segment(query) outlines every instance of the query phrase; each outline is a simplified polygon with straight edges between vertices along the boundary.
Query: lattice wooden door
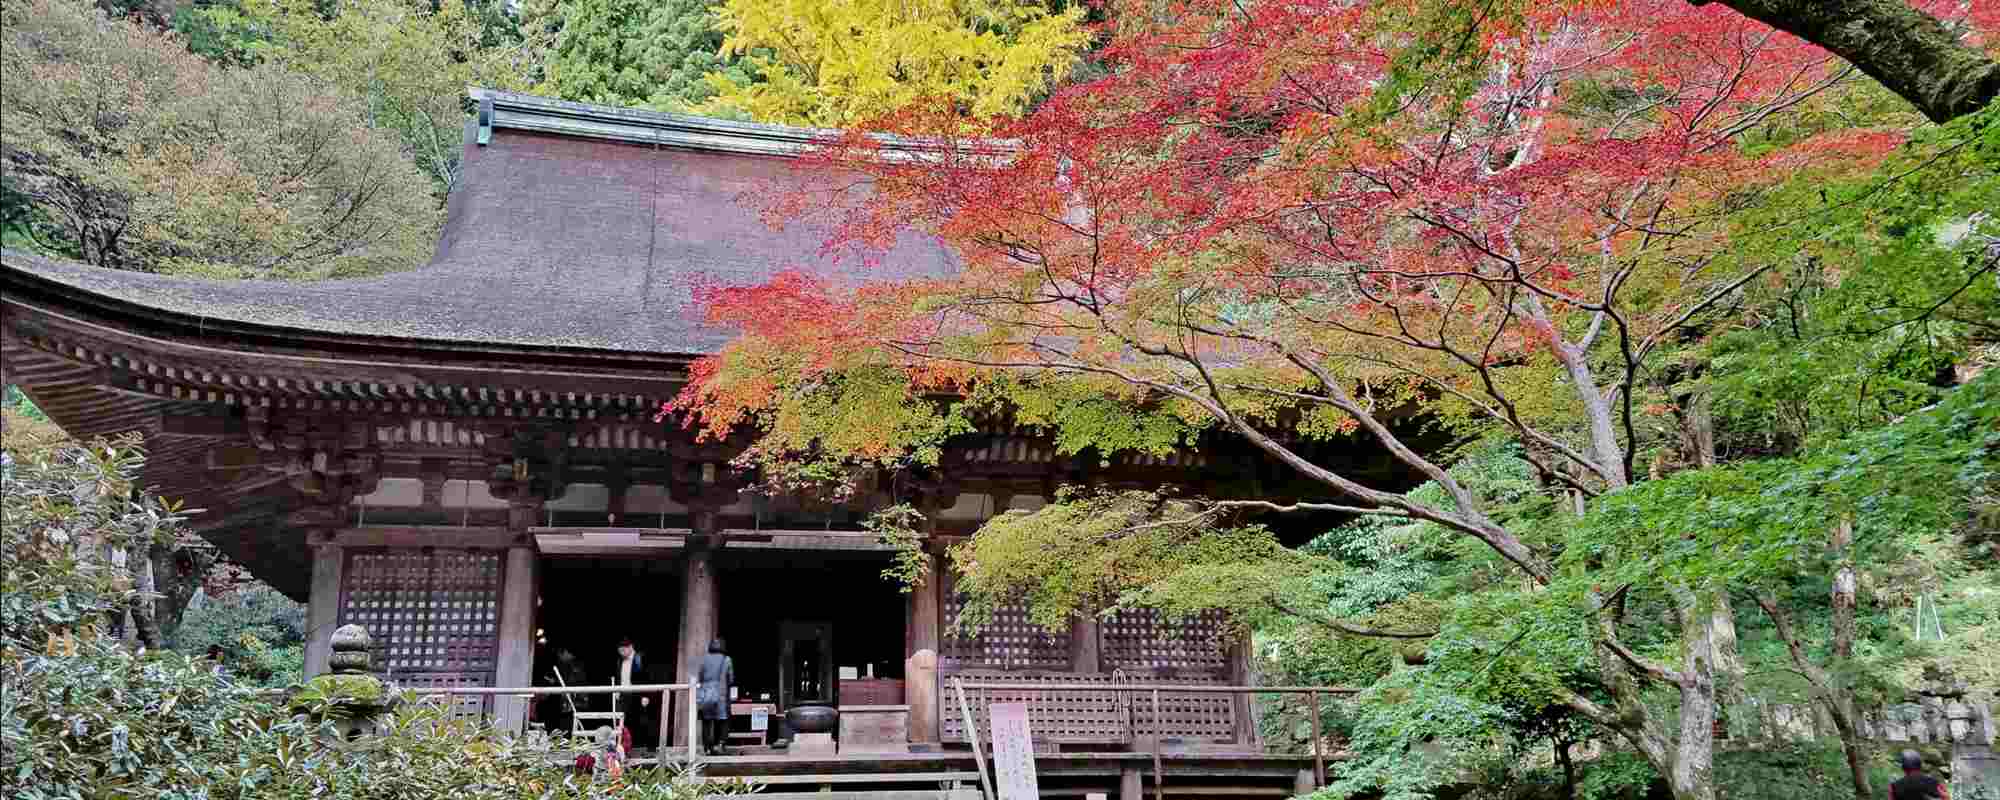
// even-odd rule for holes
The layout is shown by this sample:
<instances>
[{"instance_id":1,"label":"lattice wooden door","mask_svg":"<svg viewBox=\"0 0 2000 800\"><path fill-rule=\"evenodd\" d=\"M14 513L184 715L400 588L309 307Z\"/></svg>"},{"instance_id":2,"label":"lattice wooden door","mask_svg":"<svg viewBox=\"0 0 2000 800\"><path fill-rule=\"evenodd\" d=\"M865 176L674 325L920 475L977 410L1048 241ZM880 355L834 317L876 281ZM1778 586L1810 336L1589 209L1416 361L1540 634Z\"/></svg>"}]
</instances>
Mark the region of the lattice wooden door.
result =
<instances>
[{"instance_id":1,"label":"lattice wooden door","mask_svg":"<svg viewBox=\"0 0 2000 800\"><path fill-rule=\"evenodd\" d=\"M503 563L500 553L488 551L399 549L350 553L344 572L339 624L362 624L373 638L372 665L384 678L412 687L491 686L494 679ZM481 698L465 698L455 706L461 715L483 715L488 704Z\"/></svg>"}]
</instances>

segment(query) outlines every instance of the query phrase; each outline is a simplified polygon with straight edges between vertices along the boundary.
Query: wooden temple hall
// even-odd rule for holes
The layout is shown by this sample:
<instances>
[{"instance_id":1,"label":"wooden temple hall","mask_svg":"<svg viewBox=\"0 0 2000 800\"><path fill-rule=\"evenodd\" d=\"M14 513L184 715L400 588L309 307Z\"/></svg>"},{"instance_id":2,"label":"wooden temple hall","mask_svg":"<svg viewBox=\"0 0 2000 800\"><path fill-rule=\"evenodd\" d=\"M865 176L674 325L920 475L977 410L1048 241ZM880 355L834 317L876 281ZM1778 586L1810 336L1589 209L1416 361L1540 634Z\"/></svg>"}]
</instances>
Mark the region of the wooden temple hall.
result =
<instances>
[{"instance_id":1,"label":"wooden temple hall","mask_svg":"<svg viewBox=\"0 0 2000 800\"><path fill-rule=\"evenodd\" d=\"M1240 684L1249 679L1245 647L1222 638L1220 621L1128 612L1049 634L1012 609L974 638L949 633L958 604L947 569L911 594L881 575L891 556L859 523L874 506L913 500L928 516L933 554L1000 512L1039 507L1064 483L1272 487L1285 472L1240 449L1204 448L1169 457L1057 458L1045 437L1002 425L957 439L934 474L897 476L836 507L750 494L730 464L741 443L700 441L655 411L680 388L691 360L718 349L732 334L705 324L690 298L691 279L754 284L785 268L809 268L837 281L947 274L955 256L938 241L908 233L866 274L841 275L819 258L819 231L769 228L742 195L796 175L789 160L810 132L477 92L481 112L467 129L464 167L433 262L407 273L318 283L226 282L105 270L11 251L0 257L5 381L17 384L62 427L81 438L138 431L150 455L143 480L200 512L193 525L226 556L309 607L308 672L325 671L333 628L358 622L373 634L375 667L404 686L524 686L615 683L622 638L642 655L636 683L685 681L710 639L726 639L744 704L772 714L806 702L842 707L841 751L950 749L968 738L947 689L953 676L984 682ZM1114 752L1151 737L1246 752L1256 747L1247 698L1228 694L1173 695L1159 713L1110 693L1037 699L1035 734L1066 750ZM461 705L518 731L527 722L568 730L563 703L501 697ZM748 729L756 714L735 723L745 749L768 736ZM649 722L632 720L643 748Z\"/></svg>"}]
</instances>

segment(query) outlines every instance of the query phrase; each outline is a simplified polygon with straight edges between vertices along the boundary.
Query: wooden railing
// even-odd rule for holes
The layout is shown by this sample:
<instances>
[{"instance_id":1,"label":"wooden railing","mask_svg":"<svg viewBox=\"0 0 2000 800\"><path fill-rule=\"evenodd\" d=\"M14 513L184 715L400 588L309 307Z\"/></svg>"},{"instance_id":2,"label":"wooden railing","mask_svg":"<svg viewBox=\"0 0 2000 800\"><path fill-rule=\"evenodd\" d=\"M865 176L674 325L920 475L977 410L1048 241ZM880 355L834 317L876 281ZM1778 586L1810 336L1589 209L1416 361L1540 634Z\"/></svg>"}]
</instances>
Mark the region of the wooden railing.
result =
<instances>
[{"instance_id":1,"label":"wooden railing","mask_svg":"<svg viewBox=\"0 0 2000 800\"><path fill-rule=\"evenodd\" d=\"M686 750L688 762L693 763L698 757L699 737L699 723L693 695L693 683L606 686L533 687L525 688L454 687L419 689L414 692L424 697L503 696L595 695L602 694L658 694L663 715L671 706L669 702L674 692L688 692L685 719L687 727ZM658 749L663 761L668 753L668 725L662 724Z\"/></svg>"},{"instance_id":2,"label":"wooden railing","mask_svg":"<svg viewBox=\"0 0 2000 800\"><path fill-rule=\"evenodd\" d=\"M1151 718L1157 723L1165 719L1163 695L1215 695L1302 694L1308 697L1312 726L1312 751L1315 786L1326 785L1326 770L1319 700L1321 695L1350 696L1362 691L1356 688L1328 686L1260 686L1127 682L1029 682L967 681L960 675L951 679L959 711L961 730L965 730L984 780L985 769L980 737L986 709L976 717L967 698L967 691L982 692L982 706L994 699L1029 703L1031 724L1035 722L1037 704L1042 707L1042 714L1060 714L1061 704L1039 701L1034 695L1057 694L1111 695L1117 698L1117 708L1128 715L1125 730L1135 732L1133 694L1141 696L1139 703L1150 706ZM1164 800L1164 785L1162 743L1166 737L1158 726L1151 741L1156 800ZM991 736L989 723L985 728L989 742Z\"/></svg>"}]
</instances>

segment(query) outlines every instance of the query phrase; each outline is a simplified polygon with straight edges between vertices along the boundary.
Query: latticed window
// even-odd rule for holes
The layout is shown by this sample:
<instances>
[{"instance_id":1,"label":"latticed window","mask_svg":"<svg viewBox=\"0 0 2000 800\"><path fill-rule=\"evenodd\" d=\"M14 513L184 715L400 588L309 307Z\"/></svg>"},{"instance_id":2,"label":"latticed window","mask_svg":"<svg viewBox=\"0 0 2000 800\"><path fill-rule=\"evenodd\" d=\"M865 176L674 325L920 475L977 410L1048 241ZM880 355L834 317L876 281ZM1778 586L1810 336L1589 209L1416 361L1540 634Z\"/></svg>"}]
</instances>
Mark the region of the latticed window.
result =
<instances>
[{"instance_id":1,"label":"latticed window","mask_svg":"<svg viewBox=\"0 0 2000 800\"><path fill-rule=\"evenodd\" d=\"M399 549L350 553L343 573L340 624L358 624L369 630L373 645L371 662L377 672L407 686L490 686L494 678L503 559L493 551ZM484 704L471 704L465 710L474 714Z\"/></svg>"},{"instance_id":2,"label":"latticed window","mask_svg":"<svg viewBox=\"0 0 2000 800\"><path fill-rule=\"evenodd\" d=\"M1162 674L1199 675L1226 677L1230 671L1227 619L1221 611L1207 611L1181 618L1171 617L1151 608L1126 608L1114 612L1101 624L1100 655L1104 670L1144 671Z\"/></svg>"},{"instance_id":3,"label":"latticed window","mask_svg":"<svg viewBox=\"0 0 2000 800\"><path fill-rule=\"evenodd\" d=\"M1026 605L1016 602L1001 607L975 637L960 636L955 630L946 630L943 638L940 655L946 669L1067 670L1070 665L1070 635L1067 630L1051 632L1030 621ZM966 605L964 597L955 591L954 581L947 575L943 607L945 625L952 625Z\"/></svg>"}]
</instances>

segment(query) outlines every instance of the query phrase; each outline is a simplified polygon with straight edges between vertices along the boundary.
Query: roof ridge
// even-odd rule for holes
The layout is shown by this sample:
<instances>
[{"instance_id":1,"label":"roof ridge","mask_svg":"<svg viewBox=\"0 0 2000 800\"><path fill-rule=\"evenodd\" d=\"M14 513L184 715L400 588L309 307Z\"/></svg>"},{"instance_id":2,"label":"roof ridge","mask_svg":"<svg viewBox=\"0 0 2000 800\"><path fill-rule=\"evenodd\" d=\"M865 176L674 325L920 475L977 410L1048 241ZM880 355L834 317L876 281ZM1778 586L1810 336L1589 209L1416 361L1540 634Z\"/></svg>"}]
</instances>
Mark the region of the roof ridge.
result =
<instances>
[{"instance_id":1,"label":"roof ridge","mask_svg":"<svg viewBox=\"0 0 2000 800\"><path fill-rule=\"evenodd\" d=\"M467 95L479 109L480 143L484 145L491 128L504 128L732 153L793 157L803 154L814 145L834 141L847 132L840 129L799 127L774 123L746 122L679 113L575 102L469 86ZM916 137L882 133L865 133L892 153L913 155L954 148L974 154L1010 154L1019 148L1017 141L1004 139L980 140L981 144L952 143L933 137Z\"/></svg>"}]
</instances>

